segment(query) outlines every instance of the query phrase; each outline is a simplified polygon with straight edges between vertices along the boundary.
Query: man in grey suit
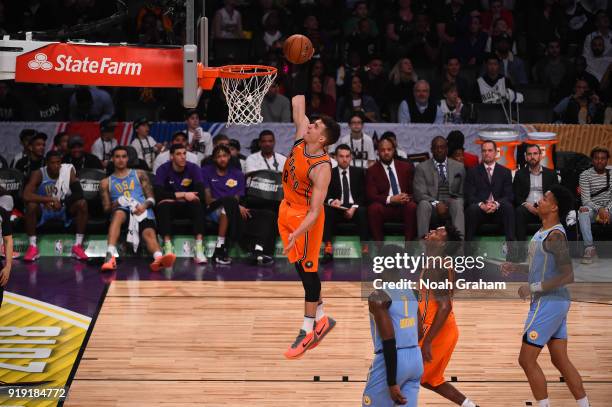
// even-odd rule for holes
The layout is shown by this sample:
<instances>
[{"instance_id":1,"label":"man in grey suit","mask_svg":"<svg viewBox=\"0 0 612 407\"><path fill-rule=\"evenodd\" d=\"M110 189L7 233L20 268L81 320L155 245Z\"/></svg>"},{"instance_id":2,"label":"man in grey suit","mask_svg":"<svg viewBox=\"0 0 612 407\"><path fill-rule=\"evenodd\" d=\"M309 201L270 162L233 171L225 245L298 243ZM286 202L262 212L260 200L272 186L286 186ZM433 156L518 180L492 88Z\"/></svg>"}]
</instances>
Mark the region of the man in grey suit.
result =
<instances>
[{"instance_id":1,"label":"man in grey suit","mask_svg":"<svg viewBox=\"0 0 612 407\"><path fill-rule=\"evenodd\" d=\"M414 181L414 197L417 204L417 219L418 237L422 238L430 229L430 224L444 223L450 217L454 226L463 234L465 233L463 192L465 176L465 170L462 164L454 160L447 158L448 148L446 138L437 135L432 141L431 145L432 159L421 163L416 167Z\"/></svg>"}]
</instances>

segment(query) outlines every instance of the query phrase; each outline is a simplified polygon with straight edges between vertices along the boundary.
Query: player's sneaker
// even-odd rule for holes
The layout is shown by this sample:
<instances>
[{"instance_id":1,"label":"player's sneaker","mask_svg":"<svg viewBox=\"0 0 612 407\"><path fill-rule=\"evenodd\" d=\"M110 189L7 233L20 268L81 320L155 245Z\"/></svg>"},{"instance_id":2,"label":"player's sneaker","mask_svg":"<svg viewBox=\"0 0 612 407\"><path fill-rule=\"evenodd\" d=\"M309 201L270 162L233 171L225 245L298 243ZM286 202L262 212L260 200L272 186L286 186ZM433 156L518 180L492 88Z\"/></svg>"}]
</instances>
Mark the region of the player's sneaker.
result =
<instances>
[{"instance_id":1,"label":"player's sneaker","mask_svg":"<svg viewBox=\"0 0 612 407\"><path fill-rule=\"evenodd\" d=\"M264 252L260 250L256 250L251 253L251 254L249 258L249 262L253 265L270 265L274 263L274 259L270 256L263 253Z\"/></svg>"},{"instance_id":2,"label":"player's sneaker","mask_svg":"<svg viewBox=\"0 0 612 407\"><path fill-rule=\"evenodd\" d=\"M39 258L39 251L37 247L38 246L29 245L23 258L24 261L28 262L32 262Z\"/></svg>"},{"instance_id":3,"label":"player's sneaker","mask_svg":"<svg viewBox=\"0 0 612 407\"><path fill-rule=\"evenodd\" d=\"M85 261L89 258L85 251L81 245L76 245L76 244L72 246L71 255L75 258L79 260Z\"/></svg>"},{"instance_id":4,"label":"player's sneaker","mask_svg":"<svg viewBox=\"0 0 612 407\"><path fill-rule=\"evenodd\" d=\"M228 250L226 246L225 245L221 245L221 247L216 247L212 258L214 263L223 265L227 265L231 264L232 261L228 254Z\"/></svg>"},{"instance_id":5,"label":"player's sneaker","mask_svg":"<svg viewBox=\"0 0 612 407\"><path fill-rule=\"evenodd\" d=\"M116 270L117 266L116 262L116 258L111 253L107 253L103 264L101 267L101 271L111 271Z\"/></svg>"},{"instance_id":6,"label":"player's sneaker","mask_svg":"<svg viewBox=\"0 0 612 407\"><path fill-rule=\"evenodd\" d=\"M204 252L203 242L201 241L196 241L195 247L194 250L194 260L196 264L206 264L207 260L206 256Z\"/></svg>"},{"instance_id":7,"label":"player's sneaker","mask_svg":"<svg viewBox=\"0 0 612 407\"><path fill-rule=\"evenodd\" d=\"M590 246L586 248L585 249L584 254L582 259L581 262L583 264L591 264L597 258L597 254L596 250L594 246Z\"/></svg>"},{"instance_id":8,"label":"player's sneaker","mask_svg":"<svg viewBox=\"0 0 612 407\"><path fill-rule=\"evenodd\" d=\"M314 330L308 333L301 329L300 329L299 333L296 338L293 344L284 352L284 356L289 359L296 359L301 358L306 351L311 348L315 341L315 337Z\"/></svg>"},{"instance_id":9,"label":"player's sneaker","mask_svg":"<svg viewBox=\"0 0 612 407\"><path fill-rule=\"evenodd\" d=\"M169 268L172 267L176 259L176 255L172 254L174 253L170 253L159 257L153 261L150 265L150 269L155 272L165 268Z\"/></svg>"},{"instance_id":10,"label":"player's sneaker","mask_svg":"<svg viewBox=\"0 0 612 407\"><path fill-rule=\"evenodd\" d=\"M321 320L315 323L314 331L315 335L315 342L310 349L314 349L323 339L335 326L336 322L334 319L327 316L324 316Z\"/></svg>"}]
</instances>

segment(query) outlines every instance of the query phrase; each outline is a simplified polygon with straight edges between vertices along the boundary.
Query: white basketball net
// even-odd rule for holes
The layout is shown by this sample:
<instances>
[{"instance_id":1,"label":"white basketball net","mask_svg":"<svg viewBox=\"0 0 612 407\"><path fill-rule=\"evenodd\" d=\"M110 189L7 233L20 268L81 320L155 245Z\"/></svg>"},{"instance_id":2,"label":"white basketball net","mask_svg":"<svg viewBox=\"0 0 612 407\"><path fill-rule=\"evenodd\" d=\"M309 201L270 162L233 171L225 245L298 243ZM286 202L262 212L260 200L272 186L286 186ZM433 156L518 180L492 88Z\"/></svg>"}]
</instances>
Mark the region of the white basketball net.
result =
<instances>
[{"instance_id":1,"label":"white basketball net","mask_svg":"<svg viewBox=\"0 0 612 407\"><path fill-rule=\"evenodd\" d=\"M261 113L261 107L263 98L276 77L276 72L263 75L254 75L244 78L228 78L221 76L222 89L226 97L229 110L227 126L234 124L241 125L248 125L261 123L263 120ZM247 66L245 67L232 67L231 72L240 73L252 74L260 72L269 72L269 70L258 67Z\"/></svg>"}]
</instances>

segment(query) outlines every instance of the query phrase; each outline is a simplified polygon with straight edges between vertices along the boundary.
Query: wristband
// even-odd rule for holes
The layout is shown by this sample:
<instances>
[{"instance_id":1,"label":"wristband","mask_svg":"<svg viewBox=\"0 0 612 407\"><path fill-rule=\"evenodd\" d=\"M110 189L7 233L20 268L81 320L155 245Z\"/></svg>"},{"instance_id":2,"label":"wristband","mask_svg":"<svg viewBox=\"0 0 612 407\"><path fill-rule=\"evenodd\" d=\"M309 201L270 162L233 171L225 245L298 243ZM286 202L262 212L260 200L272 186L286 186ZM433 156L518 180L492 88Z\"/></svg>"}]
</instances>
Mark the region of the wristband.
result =
<instances>
[{"instance_id":1,"label":"wristband","mask_svg":"<svg viewBox=\"0 0 612 407\"><path fill-rule=\"evenodd\" d=\"M531 293L538 293L543 291L541 282L536 282L538 283L533 283L529 285Z\"/></svg>"},{"instance_id":2,"label":"wristband","mask_svg":"<svg viewBox=\"0 0 612 407\"><path fill-rule=\"evenodd\" d=\"M391 339L383 340L383 351L386 368L387 384L388 386L392 386L396 385L397 367L397 355L396 342L395 338Z\"/></svg>"},{"instance_id":3,"label":"wristband","mask_svg":"<svg viewBox=\"0 0 612 407\"><path fill-rule=\"evenodd\" d=\"M155 205L155 199L152 197L145 199L145 203L149 202L150 204L151 202L151 207L154 207Z\"/></svg>"}]
</instances>

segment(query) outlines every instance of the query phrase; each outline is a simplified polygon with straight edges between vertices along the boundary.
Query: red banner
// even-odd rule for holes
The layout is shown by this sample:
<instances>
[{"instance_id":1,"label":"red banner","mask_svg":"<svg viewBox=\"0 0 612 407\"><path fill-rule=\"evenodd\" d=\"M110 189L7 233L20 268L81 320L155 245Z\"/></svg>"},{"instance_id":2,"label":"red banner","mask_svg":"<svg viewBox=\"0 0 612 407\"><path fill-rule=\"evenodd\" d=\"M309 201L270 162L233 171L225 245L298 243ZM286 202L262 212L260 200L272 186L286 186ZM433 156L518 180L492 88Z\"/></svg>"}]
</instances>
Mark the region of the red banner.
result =
<instances>
[{"instance_id":1,"label":"red banner","mask_svg":"<svg viewBox=\"0 0 612 407\"><path fill-rule=\"evenodd\" d=\"M16 62L15 81L22 82L107 86L140 87L158 87L183 88L183 50L179 48L173 49L147 48L127 46L111 46L68 44L59 43L49 45L18 56Z\"/></svg>"}]
</instances>

